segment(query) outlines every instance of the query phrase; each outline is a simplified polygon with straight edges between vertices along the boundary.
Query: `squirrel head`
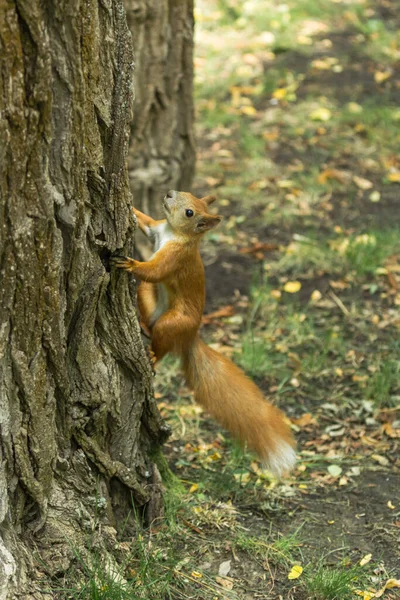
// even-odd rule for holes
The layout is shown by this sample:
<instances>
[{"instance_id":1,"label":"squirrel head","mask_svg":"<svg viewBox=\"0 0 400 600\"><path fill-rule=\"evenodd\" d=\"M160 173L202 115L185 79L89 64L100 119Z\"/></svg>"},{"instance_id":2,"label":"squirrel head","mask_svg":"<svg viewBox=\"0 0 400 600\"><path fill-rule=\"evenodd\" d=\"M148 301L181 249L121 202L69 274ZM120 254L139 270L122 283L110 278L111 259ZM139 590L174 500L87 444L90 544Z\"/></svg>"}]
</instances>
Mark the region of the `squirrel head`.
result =
<instances>
[{"instance_id":1,"label":"squirrel head","mask_svg":"<svg viewBox=\"0 0 400 600\"><path fill-rule=\"evenodd\" d=\"M202 234L218 225L223 218L219 215L213 215L208 212L208 207L217 197L209 195L199 199L188 192L184 192L169 190L164 198L163 205L168 223L174 230L187 235L198 235Z\"/></svg>"}]
</instances>

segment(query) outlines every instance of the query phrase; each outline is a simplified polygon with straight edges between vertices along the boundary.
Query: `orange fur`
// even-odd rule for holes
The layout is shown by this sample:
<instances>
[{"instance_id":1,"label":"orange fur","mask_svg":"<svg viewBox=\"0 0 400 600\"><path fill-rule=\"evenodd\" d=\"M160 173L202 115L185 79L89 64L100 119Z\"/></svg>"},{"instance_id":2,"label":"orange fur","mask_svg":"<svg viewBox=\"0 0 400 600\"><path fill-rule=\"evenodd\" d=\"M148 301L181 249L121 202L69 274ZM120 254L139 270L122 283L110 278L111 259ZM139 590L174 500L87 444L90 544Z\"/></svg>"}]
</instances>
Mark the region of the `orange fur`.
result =
<instances>
[{"instance_id":1,"label":"orange fur","mask_svg":"<svg viewBox=\"0 0 400 600\"><path fill-rule=\"evenodd\" d=\"M199 243L204 233L219 223L221 217L208 214L208 207L215 199L212 195L199 200L187 192L168 192L164 204L167 220L156 221L134 209L140 229L154 241L155 253L149 261L141 262L128 258L115 258L114 262L118 267L126 269L142 280L138 296L142 321L151 334L152 340L151 349L157 361L169 352L180 356L187 383L194 391L196 400L239 440L248 444L274 473L279 475L291 468L295 459L293 437L281 411L266 401L257 386L236 366L229 360L205 345L198 336L205 299L205 287L204 270L199 251Z\"/></svg>"}]
</instances>

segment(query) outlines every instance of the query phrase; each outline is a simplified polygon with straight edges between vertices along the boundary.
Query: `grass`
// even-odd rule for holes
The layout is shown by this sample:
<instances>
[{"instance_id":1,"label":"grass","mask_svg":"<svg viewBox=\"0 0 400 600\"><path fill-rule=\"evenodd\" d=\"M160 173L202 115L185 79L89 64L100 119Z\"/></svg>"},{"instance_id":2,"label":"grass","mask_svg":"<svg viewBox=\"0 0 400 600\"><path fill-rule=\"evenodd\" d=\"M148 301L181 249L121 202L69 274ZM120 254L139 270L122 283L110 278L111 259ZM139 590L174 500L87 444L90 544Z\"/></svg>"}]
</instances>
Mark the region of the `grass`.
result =
<instances>
[{"instance_id":1,"label":"grass","mask_svg":"<svg viewBox=\"0 0 400 600\"><path fill-rule=\"evenodd\" d=\"M301 542L298 537L298 529L294 533L286 535L280 535L277 539L273 541L263 536L255 537L241 532L236 535L234 542L235 547L239 550L246 552L250 556L255 556L263 561L286 567L293 563L299 555L299 549Z\"/></svg>"},{"instance_id":2,"label":"grass","mask_svg":"<svg viewBox=\"0 0 400 600\"><path fill-rule=\"evenodd\" d=\"M398 404L400 397L400 362L395 358L397 343L393 347L393 354L379 359L376 364L376 369L369 379L366 389L366 396L373 400L375 406L380 407L392 407Z\"/></svg>"},{"instance_id":3,"label":"grass","mask_svg":"<svg viewBox=\"0 0 400 600\"><path fill-rule=\"evenodd\" d=\"M354 590L362 588L366 581L365 571L361 567L357 566L349 567L348 565L340 567L332 567L322 564L315 569L311 568L312 572L307 575L304 586L307 591L309 600L350 600L355 597Z\"/></svg>"},{"instance_id":4,"label":"grass","mask_svg":"<svg viewBox=\"0 0 400 600\"><path fill-rule=\"evenodd\" d=\"M383 229L364 233L351 237L345 251L345 256L350 269L354 269L359 276L375 275L378 269L383 267L386 260L396 253L400 251L400 242L399 231L396 229Z\"/></svg>"}]
</instances>

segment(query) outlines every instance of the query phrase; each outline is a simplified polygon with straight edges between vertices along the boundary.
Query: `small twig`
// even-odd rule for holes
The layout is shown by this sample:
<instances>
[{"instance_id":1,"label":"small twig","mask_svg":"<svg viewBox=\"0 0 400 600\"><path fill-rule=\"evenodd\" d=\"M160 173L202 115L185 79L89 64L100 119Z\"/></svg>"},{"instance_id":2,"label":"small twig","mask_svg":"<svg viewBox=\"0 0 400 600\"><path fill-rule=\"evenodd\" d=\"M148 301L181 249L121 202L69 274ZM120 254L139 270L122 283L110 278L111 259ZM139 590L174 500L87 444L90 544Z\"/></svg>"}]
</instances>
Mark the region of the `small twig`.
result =
<instances>
[{"instance_id":1,"label":"small twig","mask_svg":"<svg viewBox=\"0 0 400 600\"><path fill-rule=\"evenodd\" d=\"M340 309L349 319L351 318L351 314L349 310L346 307L337 295L331 290L330 289L329 294L330 296Z\"/></svg>"}]
</instances>

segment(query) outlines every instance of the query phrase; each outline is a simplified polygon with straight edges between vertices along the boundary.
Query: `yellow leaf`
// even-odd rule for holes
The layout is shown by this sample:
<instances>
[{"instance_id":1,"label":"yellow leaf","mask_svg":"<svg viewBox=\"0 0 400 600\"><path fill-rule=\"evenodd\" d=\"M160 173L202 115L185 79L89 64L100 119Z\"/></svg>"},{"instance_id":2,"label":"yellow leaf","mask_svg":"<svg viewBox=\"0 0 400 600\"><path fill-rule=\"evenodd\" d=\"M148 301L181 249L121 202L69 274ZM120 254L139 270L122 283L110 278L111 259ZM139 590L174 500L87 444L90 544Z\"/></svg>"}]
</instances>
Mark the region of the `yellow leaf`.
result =
<instances>
[{"instance_id":1,"label":"yellow leaf","mask_svg":"<svg viewBox=\"0 0 400 600\"><path fill-rule=\"evenodd\" d=\"M327 121L331 119L332 114L330 110L326 108L322 107L319 108L310 113L310 118L315 121Z\"/></svg>"},{"instance_id":2,"label":"yellow leaf","mask_svg":"<svg viewBox=\"0 0 400 600\"><path fill-rule=\"evenodd\" d=\"M312 61L312 67L318 70L329 70L333 67L338 64L338 59L335 57L328 57L320 59L316 59Z\"/></svg>"},{"instance_id":3,"label":"yellow leaf","mask_svg":"<svg viewBox=\"0 0 400 600\"><path fill-rule=\"evenodd\" d=\"M195 571L193 571L192 570L191 575L193 578L201 579L203 576L203 574L199 572Z\"/></svg>"},{"instance_id":4,"label":"yellow leaf","mask_svg":"<svg viewBox=\"0 0 400 600\"><path fill-rule=\"evenodd\" d=\"M274 91L272 94L273 98L280 100L285 98L288 92L288 89L286 88L279 88L275 90Z\"/></svg>"},{"instance_id":5,"label":"yellow leaf","mask_svg":"<svg viewBox=\"0 0 400 600\"><path fill-rule=\"evenodd\" d=\"M381 197L381 193L376 190L370 194L369 199L370 201L375 203L380 201Z\"/></svg>"},{"instance_id":6,"label":"yellow leaf","mask_svg":"<svg viewBox=\"0 0 400 600\"><path fill-rule=\"evenodd\" d=\"M355 593L363 598L361 599L363 600L372 600L375 596L376 595L372 592L355 590Z\"/></svg>"},{"instance_id":7,"label":"yellow leaf","mask_svg":"<svg viewBox=\"0 0 400 600\"><path fill-rule=\"evenodd\" d=\"M357 176L353 176L353 180L354 182L360 189L365 190L371 189L373 187L373 183L370 181L364 178Z\"/></svg>"},{"instance_id":8,"label":"yellow leaf","mask_svg":"<svg viewBox=\"0 0 400 600\"><path fill-rule=\"evenodd\" d=\"M400 172L390 172L387 177L389 181L397 183L400 183Z\"/></svg>"},{"instance_id":9,"label":"yellow leaf","mask_svg":"<svg viewBox=\"0 0 400 600\"><path fill-rule=\"evenodd\" d=\"M393 503L389 500L387 503L388 508L392 510L394 510L396 508L394 504L393 506Z\"/></svg>"},{"instance_id":10,"label":"yellow leaf","mask_svg":"<svg viewBox=\"0 0 400 600\"><path fill-rule=\"evenodd\" d=\"M366 555L360 560L360 566L363 566L369 563L372 557L372 554L370 553Z\"/></svg>"},{"instance_id":11,"label":"yellow leaf","mask_svg":"<svg viewBox=\"0 0 400 600\"><path fill-rule=\"evenodd\" d=\"M241 113L246 115L253 116L257 114L257 113L256 109L252 106L243 106L239 109Z\"/></svg>"},{"instance_id":12,"label":"yellow leaf","mask_svg":"<svg viewBox=\"0 0 400 600\"><path fill-rule=\"evenodd\" d=\"M392 71L376 71L374 75L374 78L377 83L381 83L385 81L392 76Z\"/></svg>"},{"instance_id":13,"label":"yellow leaf","mask_svg":"<svg viewBox=\"0 0 400 600\"><path fill-rule=\"evenodd\" d=\"M268 141L275 141L279 136L279 130L277 129L273 130L270 130L263 133L263 138Z\"/></svg>"},{"instance_id":14,"label":"yellow leaf","mask_svg":"<svg viewBox=\"0 0 400 600\"><path fill-rule=\"evenodd\" d=\"M195 483L195 484L192 485L189 490L189 493L193 493L198 490L199 485Z\"/></svg>"},{"instance_id":15,"label":"yellow leaf","mask_svg":"<svg viewBox=\"0 0 400 600\"><path fill-rule=\"evenodd\" d=\"M299 565L294 565L288 575L288 579L291 580L293 580L299 578L303 571L303 567Z\"/></svg>"},{"instance_id":16,"label":"yellow leaf","mask_svg":"<svg viewBox=\"0 0 400 600\"><path fill-rule=\"evenodd\" d=\"M301 288L301 282L297 281L289 281L287 282L286 282L283 288L285 292L290 293L297 293Z\"/></svg>"},{"instance_id":17,"label":"yellow leaf","mask_svg":"<svg viewBox=\"0 0 400 600\"><path fill-rule=\"evenodd\" d=\"M382 588L375 594L375 598L380 598L384 593L386 589L391 589L396 587L399 588L400 586L400 580L393 579L389 579L386 583L383 588Z\"/></svg>"},{"instance_id":18,"label":"yellow leaf","mask_svg":"<svg viewBox=\"0 0 400 600\"><path fill-rule=\"evenodd\" d=\"M280 290L273 289L275 290L271 290L270 295L275 299L279 299L281 296L282 295Z\"/></svg>"},{"instance_id":19,"label":"yellow leaf","mask_svg":"<svg viewBox=\"0 0 400 600\"><path fill-rule=\"evenodd\" d=\"M277 183L278 187L284 189L294 187L295 183L291 180L279 180Z\"/></svg>"},{"instance_id":20,"label":"yellow leaf","mask_svg":"<svg viewBox=\"0 0 400 600\"><path fill-rule=\"evenodd\" d=\"M389 465L389 461L387 457L378 454L375 454L371 455L371 458L377 462L382 466L386 466Z\"/></svg>"},{"instance_id":21,"label":"yellow leaf","mask_svg":"<svg viewBox=\"0 0 400 600\"><path fill-rule=\"evenodd\" d=\"M322 295L320 291L316 289L316 290L313 291L311 295L311 299L313 302L317 302L321 299Z\"/></svg>"},{"instance_id":22,"label":"yellow leaf","mask_svg":"<svg viewBox=\"0 0 400 600\"><path fill-rule=\"evenodd\" d=\"M332 168L328 168L321 172L318 177L318 183L325 184L329 180L334 179L341 183L345 183L349 177L347 172L345 171Z\"/></svg>"},{"instance_id":23,"label":"yellow leaf","mask_svg":"<svg viewBox=\"0 0 400 600\"><path fill-rule=\"evenodd\" d=\"M354 114L360 113L363 111L363 107L360 105L354 102L349 102L347 105L348 111Z\"/></svg>"},{"instance_id":24,"label":"yellow leaf","mask_svg":"<svg viewBox=\"0 0 400 600\"><path fill-rule=\"evenodd\" d=\"M391 579L386 582L385 587L387 589L400 588L400 580L392 579Z\"/></svg>"}]
</instances>

